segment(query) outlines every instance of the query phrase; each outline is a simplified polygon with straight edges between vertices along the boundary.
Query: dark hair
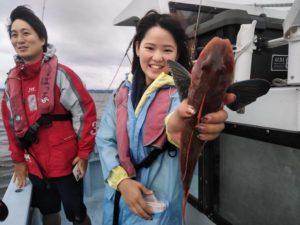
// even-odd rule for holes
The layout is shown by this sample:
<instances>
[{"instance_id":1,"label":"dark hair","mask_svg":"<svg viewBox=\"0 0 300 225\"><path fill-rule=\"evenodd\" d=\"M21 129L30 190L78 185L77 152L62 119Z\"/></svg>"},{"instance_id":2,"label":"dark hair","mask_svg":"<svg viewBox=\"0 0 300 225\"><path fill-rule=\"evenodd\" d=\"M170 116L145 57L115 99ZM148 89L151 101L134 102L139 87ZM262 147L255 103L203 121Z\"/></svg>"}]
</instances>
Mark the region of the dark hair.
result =
<instances>
[{"instance_id":1,"label":"dark hair","mask_svg":"<svg viewBox=\"0 0 300 225\"><path fill-rule=\"evenodd\" d=\"M42 21L35 15L33 11L25 6L18 6L11 12L10 17L10 22L7 27L7 28L9 35L10 39L11 37L11 33L12 23L17 19L23 20L29 24L34 30L38 35L40 39L44 39L45 40L45 44L43 46L43 51L46 52L47 48L47 43L48 39L47 35L47 31Z\"/></svg>"},{"instance_id":2,"label":"dark hair","mask_svg":"<svg viewBox=\"0 0 300 225\"><path fill-rule=\"evenodd\" d=\"M171 33L176 43L178 51L178 57L177 62L184 66L187 70L191 70L191 63L189 51L188 46L188 39L183 28L182 28L181 24L177 18L173 15L167 14L160 14L155 11L151 10L138 22L136 29L136 33L133 39L133 55L132 70L133 74L137 69L141 70L141 66L138 57L136 53L136 44L142 41L147 31L153 27L158 26L166 30Z\"/></svg>"}]
</instances>

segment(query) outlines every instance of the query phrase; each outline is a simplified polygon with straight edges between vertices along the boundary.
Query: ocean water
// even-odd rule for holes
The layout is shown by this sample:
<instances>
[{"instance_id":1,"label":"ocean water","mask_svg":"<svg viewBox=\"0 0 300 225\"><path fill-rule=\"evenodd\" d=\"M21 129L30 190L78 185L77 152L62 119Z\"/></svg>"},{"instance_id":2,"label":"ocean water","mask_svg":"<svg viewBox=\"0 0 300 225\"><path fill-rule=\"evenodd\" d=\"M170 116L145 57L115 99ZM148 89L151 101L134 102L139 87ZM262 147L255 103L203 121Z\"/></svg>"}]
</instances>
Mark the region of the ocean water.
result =
<instances>
[{"instance_id":1,"label":"ocean water","mask_svg":"<svg viewBox=\"0 0 300 225\"><path fill-rule=\"evenodd\" d=\"M11 179L13 172L13 163L10 157L10 153L8 150L8 142L1 115L1 112L0 115L0 199L2 199L8 185ZM110 96L111 96L111 92L105 91L92 91L90 93L93 98L94 99L97 111L97 126L99 126L101 115ZM1 100L3 95L3 91L0 91ZM1 109L1 105L0 103L0 107Z\"/></svg>"}]
</instances>

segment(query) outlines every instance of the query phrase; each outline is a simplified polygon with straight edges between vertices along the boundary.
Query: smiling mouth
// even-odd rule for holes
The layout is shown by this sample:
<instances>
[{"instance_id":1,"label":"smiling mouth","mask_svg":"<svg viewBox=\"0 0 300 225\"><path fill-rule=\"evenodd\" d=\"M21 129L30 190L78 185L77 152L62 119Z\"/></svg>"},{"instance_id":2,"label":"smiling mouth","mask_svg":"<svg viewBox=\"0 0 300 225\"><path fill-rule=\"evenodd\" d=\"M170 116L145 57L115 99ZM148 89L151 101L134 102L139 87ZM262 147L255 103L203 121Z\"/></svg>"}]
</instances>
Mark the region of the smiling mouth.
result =
<instances>
[{"instance_id":1,"label":"smiling mouth","mask_svg":"<svg viewBox=\"0 0 300 225\"><path fill-rule=\"evenodd\" d=\"M150 69L151 68L155 70L160 70L164 68L164 66L160 65L152 65L154 64L150 65Z\"/></svg>"},{"instance_id":2,"label":"smiling mouth","mask_svg":"<svg viewBox=\"0 0 300 225\"><path fill-rule=\"evenodd\" d=\"M18 47L18 50L20 51L24 51L28 48L26 47Z\"/></svg>"}]
</instances>

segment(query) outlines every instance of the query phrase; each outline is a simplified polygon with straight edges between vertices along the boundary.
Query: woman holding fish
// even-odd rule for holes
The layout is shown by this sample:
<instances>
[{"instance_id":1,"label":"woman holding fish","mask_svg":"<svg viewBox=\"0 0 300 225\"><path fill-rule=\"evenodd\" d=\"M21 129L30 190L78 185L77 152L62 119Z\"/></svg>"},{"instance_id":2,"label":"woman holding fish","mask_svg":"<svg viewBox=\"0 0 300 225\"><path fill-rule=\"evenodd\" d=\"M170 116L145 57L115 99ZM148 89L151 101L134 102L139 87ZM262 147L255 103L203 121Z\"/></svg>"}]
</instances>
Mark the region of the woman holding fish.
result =
<instances>
[{"instance_id":1,"label":"woman holding fish","mask_svg":"<svg viewBox=\"0 0 300 225\"><path fill-rule=\"evenodd\" d=\"M181 102L166 60L175 60L188 70L192 69L188 51L186 35L179 22L171 15L161 14L151 11L138 23L136 33L133 40L133 54L132 73L127 74L126 78L111 98L102 116L100 128L97 134L96 141L106 185L104 197L103 218L103 224L169 224L178 225L182 223L182 213L183 191L180 176L179 150L175 147L180 145L180 129L183 125L184 120L194 115L195 111L192 106L188 105L186 100ZM224 123L228 114L222 109L214 113L207 114L197 126L199 131L198 138L205 141L215 139L224 128ZM170 133L167 135L165 122Z\"/></svg>"}]
</instances>

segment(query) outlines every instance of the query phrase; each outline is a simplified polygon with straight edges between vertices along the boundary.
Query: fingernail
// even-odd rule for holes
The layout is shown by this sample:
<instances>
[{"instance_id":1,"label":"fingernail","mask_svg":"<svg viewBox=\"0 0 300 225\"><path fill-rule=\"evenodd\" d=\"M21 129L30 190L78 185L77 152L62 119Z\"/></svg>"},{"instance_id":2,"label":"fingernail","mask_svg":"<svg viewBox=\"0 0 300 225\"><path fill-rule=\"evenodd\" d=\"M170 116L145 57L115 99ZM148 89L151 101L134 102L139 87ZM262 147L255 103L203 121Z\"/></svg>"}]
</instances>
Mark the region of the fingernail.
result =
<instances>
[{"instance_id":1,"label":"fingernail","mask_svg":"<svg viewBox=\"0 0 300 225\"><path fill-rule=\"evenodd\" d=\"M204 127L202 126L197 126L196 129L198 132L202 132L204 129Z\"/></svg>"},{"instance_id":2,"label":"fingernail","mask_svg":"<svg viewBox=\"0 0 300 225\"><path fill-rule=\"evenodd\" d=\"M209 116L205 116L201 119L202 122L206 122L212 117Z\"/></svg>"},{"instance_id":3,"label":"fingernail","mask_svg":"<svg viewBox=\"0 0 300 225\"><path fill-rule=\"evenodd\" d=\"M188 106L188 110L187 108L188 112L190 112L191 114L195 114L196 113L193 107L192 106Z\"/></svg>"},{"instance_id":4,"label":"fingernail","mask_svg":"<svg viewBox=\"0 0 300 225\"><path fill-rule=\"evenodd\" d=\"M197 134L197 138L203 141L205 141L203 139L203 135L199 134L198 136Z\"/></svg>"}]
</instances>

